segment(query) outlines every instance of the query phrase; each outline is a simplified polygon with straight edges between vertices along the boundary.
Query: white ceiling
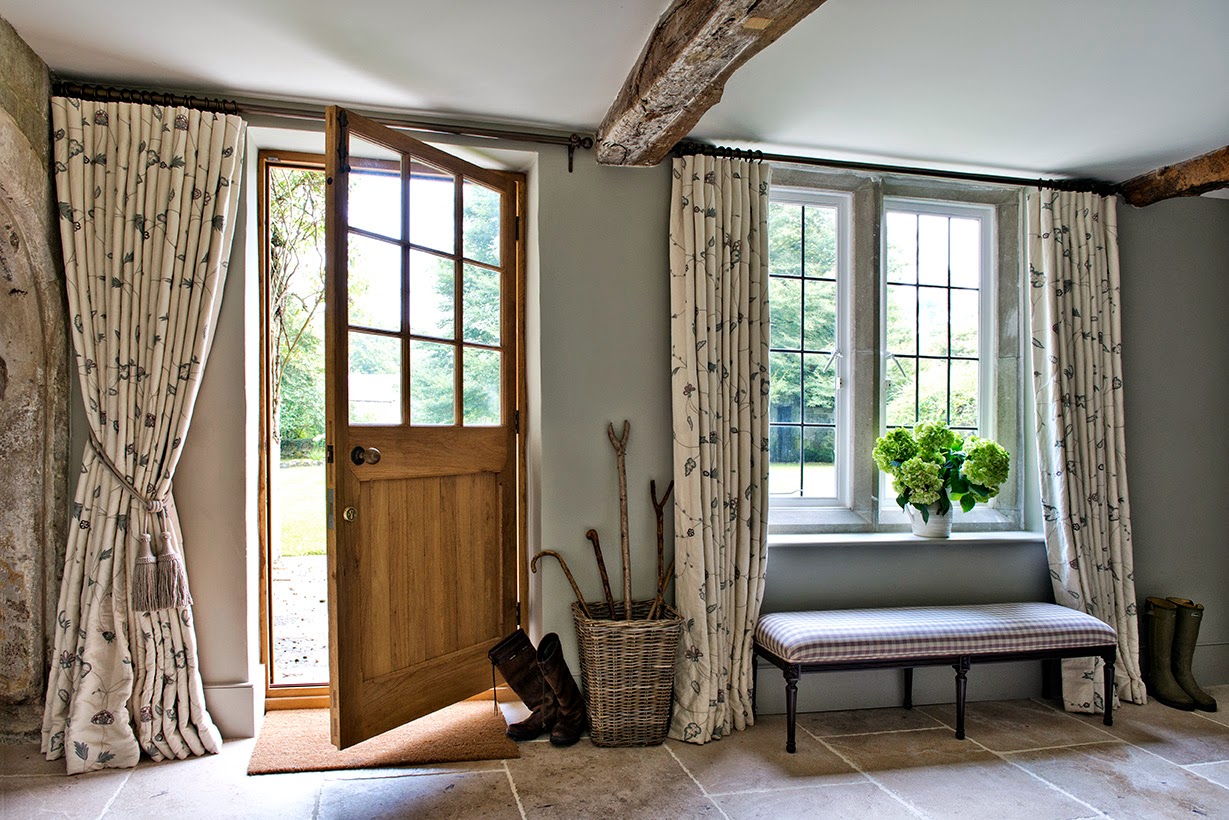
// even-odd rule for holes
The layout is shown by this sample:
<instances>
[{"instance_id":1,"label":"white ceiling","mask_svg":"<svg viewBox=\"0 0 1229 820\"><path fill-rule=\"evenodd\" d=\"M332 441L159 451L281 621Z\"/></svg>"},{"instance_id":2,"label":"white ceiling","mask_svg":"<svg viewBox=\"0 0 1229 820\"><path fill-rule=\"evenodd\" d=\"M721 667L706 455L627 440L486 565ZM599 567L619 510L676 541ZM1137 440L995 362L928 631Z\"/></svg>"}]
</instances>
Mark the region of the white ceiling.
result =
<instances>
[{"instance_id":1,"label":"white ceiling","mask_svg":"<svg viewBox=\"0 0 1229 820\"><path fill-rule=\"evenodd\" d=\"M1229 3L1224 0L831 0L737 72L722 99L699 123L693 137L805 155L996 171L1027 176L1086 176L1116 181L1229 144ZM64 77L176 90L309 101L592 131L605 114L668 0L454 0L450 3L380 0L215 0L208 4L140 0L0 0L0 13L54 70Z\"/></svg>"}]
</instances>

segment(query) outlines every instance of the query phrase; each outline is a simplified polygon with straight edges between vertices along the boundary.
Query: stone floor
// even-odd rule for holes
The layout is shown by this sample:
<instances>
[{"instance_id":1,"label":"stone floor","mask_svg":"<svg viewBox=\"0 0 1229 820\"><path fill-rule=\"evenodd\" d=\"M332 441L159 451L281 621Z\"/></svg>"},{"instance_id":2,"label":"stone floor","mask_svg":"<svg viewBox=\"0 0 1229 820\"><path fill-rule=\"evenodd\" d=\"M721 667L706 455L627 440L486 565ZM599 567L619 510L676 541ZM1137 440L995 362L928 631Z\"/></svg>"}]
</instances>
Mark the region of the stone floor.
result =
<instances>
[{"instance_id":1,"label":"stone floor","mask_svg":"<svg viewBox=\"0 0 1229 820\"><path fill-rule=\"evenodd\" d=\"M1229 685L1212 688L1225 710L1217 713L1183 713L1155 704L1121 707L1113 727L1104 728L1096 717L1068 715L1039 700L970 703L967 742L952 737L952 705L805 714L799 717L798 753L784 753L784 717L767 715L752 729L704 746L676 743L641 749L600 749L587 742L562 750L541 741L521 745L521 759L412 768L248 777L245 772L254 740L228 742L218 756L67 778L61 762L46 763L32 746L0 747L0 818L415 818L772 818L813 817L884 818L1229 818Z\"/></svg>"}]
</instances>

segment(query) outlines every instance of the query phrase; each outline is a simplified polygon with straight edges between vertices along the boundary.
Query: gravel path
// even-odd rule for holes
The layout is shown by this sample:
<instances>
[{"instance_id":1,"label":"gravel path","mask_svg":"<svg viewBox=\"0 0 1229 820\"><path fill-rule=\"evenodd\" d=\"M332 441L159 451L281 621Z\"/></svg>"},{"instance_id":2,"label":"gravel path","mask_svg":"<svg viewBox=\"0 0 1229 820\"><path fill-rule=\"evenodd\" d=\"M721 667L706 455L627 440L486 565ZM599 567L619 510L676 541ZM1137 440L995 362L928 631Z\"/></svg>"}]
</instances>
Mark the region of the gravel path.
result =
<instances>
[{"instance_id":1,"label":"gravel path","mask_svg":"<svg viewBox=\"0 0 1229 820\"><path fill-rule=\"evenodd\" d=\"M325 555L282 557L274 560L272 582L273 606L274 682L282 684L327 684L329 677L328 662L327 559Z\"/></svg>"}]
</instances>

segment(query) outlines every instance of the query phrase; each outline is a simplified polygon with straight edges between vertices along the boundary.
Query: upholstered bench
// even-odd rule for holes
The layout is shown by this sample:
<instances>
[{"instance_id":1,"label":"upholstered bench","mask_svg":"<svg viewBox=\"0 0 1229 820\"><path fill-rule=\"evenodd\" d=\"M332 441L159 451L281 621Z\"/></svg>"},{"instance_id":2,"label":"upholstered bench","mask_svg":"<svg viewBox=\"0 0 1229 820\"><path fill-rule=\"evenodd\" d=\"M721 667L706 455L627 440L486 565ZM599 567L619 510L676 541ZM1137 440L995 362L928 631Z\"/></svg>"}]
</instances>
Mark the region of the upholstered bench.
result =
<instances>
[{"instance_id":1,"label":"upholstered bench","mask_svg":"<svg viewBox=\"0 0 1229 820\"><path fill-rule=\"evenodd\" d=\"M1091 615L1057 605L1044 603L1005 603L999 604L788 612L771 613L759 617L755 639L752 672L758 671L758 656L762 656L783 670L786 684L787 752L794 752L798 680L803 672L885 668L905 669L905 708L912 708L912 668L950 664L956 671L956 737L963 740L967 681L966 676L972 663L1097 656L1104 660L1104 724L1111 725L1117 638L1114 629Z\"/></svg>"}]
</instances>

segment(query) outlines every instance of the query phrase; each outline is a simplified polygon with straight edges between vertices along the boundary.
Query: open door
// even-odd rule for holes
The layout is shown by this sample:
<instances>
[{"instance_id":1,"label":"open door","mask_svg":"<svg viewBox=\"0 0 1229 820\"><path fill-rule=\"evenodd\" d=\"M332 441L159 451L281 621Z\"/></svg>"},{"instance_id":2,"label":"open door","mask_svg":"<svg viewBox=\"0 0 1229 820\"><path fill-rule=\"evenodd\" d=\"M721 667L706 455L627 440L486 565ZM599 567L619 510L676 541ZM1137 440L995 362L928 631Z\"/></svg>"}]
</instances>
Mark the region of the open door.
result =
<instances>
[{"instance_id":1,"label":"open door","mask_svg":"<svg viewBox=\"0 0 1229 820\"><path fill-rule=\"evenodd\" d=\"M331 740L341 749L488 689L492 681L487 649L517 626L518 453L516 423L519 392L519 250L517 246L518 175L484 169L335 106L327 111L326 390Z\"/></svg>"}]
</instances>

